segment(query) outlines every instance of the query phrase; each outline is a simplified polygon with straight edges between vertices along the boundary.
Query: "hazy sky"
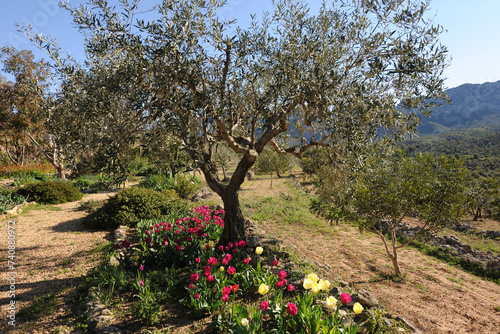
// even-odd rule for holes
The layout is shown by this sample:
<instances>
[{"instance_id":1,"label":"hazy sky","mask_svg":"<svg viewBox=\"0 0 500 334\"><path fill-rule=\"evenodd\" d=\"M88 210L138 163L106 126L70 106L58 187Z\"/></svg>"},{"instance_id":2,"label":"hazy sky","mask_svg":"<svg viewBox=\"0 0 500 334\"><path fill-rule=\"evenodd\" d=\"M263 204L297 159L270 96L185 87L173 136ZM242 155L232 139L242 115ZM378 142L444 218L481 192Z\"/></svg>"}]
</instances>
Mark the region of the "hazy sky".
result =
<instances>
[{"instance_id":1,"label":"hazy sky","mask_svg":"<svg viewBox=\"0 0 500 334\"><path fill-rule=\"evenodd\" d=\"M446 87L451 88L466 83L479 83L496 81L500 80L500 0L433 0L430 7L429 14L433 16L435 23L442 25L447 31L441 35L441 42L448 47L452 60L451 65L446 71ZM33 50L37 58L48 57L27 40L23 35L17 32L14 21L22 24L29 23L34 27L36 32L56 36L62 48L69 51L79 60L83 59L83 39L78 31L74 27L68 12L57 6L58 0L2 0L0 16L0 45L9 45L21 49ZM272 9L271 0L228 0L228 6L223 10L222 15L237 18L241 26L249 23L250 12L260 15L263 11ZM309 0L312 13L318 10L322 0ZM161 0L143 0L144 7L151 7ZM76 6L85 0L69 0L70 4Z\"/></svg>"}]
</instances>

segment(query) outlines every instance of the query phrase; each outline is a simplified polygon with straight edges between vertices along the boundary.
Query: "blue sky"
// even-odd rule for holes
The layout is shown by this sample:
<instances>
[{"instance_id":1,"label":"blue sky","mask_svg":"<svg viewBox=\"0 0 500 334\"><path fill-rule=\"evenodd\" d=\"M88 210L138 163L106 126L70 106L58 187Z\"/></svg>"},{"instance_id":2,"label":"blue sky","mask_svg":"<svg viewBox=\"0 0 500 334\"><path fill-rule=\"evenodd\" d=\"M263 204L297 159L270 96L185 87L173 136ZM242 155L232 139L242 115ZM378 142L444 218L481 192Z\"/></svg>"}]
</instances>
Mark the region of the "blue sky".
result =
<instances>
[{"instance_id":1,"label":"blue sky","mask_svg":"<svg viewBox=\"0 0 500 334\"><path fill-rule=\"evenodd\" d=\"M447 79L444 84L450 88L466 83L476 83L491 82L500 80L500 20L498 16L500 12L500 0L433 0L430 7L429 14L433 16L435 23L442 25L447 31L441 35L441 42L448 47L452 60L451 65L445 72ZM9 45L21 49L33 50L37 58L48 57L27 40L22 34L18 33L14 23L30 23L36 32L56 36L62 48L68 51L79 60L83 60L83 39L78 31L74 27L68 12L57 6L58 0L4 0L1 7L0 18L0 45ZM249 23L250 12L260 14L265 10L272 10L271 0L228 0L228 4L221 14L237 18L241 26ZM312 13L320 7L321 0L308 0ZM161 0L143 0L143 6L150 7ZM85 0L70 0L70 4L76 6Z\"/></svg>"}]
</instances>

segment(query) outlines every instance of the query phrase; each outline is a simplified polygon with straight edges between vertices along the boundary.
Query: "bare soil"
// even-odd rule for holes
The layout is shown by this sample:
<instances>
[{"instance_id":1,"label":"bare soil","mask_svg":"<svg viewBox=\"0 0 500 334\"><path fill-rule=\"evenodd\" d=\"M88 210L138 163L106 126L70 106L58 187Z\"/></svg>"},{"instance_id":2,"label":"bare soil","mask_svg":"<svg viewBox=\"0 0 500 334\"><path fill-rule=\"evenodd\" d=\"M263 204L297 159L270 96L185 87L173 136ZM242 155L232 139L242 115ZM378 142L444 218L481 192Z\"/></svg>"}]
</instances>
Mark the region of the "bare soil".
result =
<instances>
[{"instance_id":1,"label":"bare soil","mask_svg":"<svg viewBox=\"0 0 500 334\"><path fill-rule=\"evenodd\" d=\"M444 262L425 255L414 248L406 247L399 252L399 262L405 277L403 281L397 283L388 278L393 274L392 264L385 254L382 242L377 235L366 232L362 234L355 227L347 225L331 226L326 223L322 226L292 225L280 222L268 221L260 226L266 233L281 241L283 245L305 259L324 268L322 274L334 281L342 280L351 283L355 290L366 289L374 293L386 309L409 320L424 333L471 333L496 334L500 333L500 285L477 277ZM273 189L270 189L270 180L256 180L244 183L243 192L251 191L253 196L270 196L284 187L285 179L273 179ZM500 222L488 220L480 226L499 231ZM471 220L466 222L475 225Z\"/></svg>"},{"instance_id":2,"label":"bare soil","mask_svg":"<svg viewBox=\"0 0 500 334\"><path fill-rule=\"evenodd\" d=\"M71 297L75 295L80 279L86 276L90 270L98 265L100 260L100 254L94 250L97 246L112 240L111 232L85 230L82 225L82 219L89 213L76 210L80 202L71 202L48 207L42 210L31 210L14 217L6 217L0 221L1 233L0 237L1 276L1 287L2 293L0 301L1 309L0 332L5 333L9 330L13 333L60 333L69 332L72 326L66 326L74 321L75 317ZM20 319L16 319L16 327L9 326L7 322L7 306L11 300L6 292L11 289L7 283L8 273L7 249L8 227L8 221L15 222L15 276L16 313L31 302L36 297L45 296L50 293L55 293L57 297L56 311L49 316L34 321L24 322ZM107 199L111 192L85 195L82 201Z\"/></svg>"},{"instance_id":3,"label":"bare soil","mask_svg":"<svg viewBox=\"0 0 500 334\"><path fill-rule=\"evenodd\" d=\"M424 333L471 333L500 334L500 285L476 277L448 264L425 255L410 246L400 251L400 264L406 279L397 283L391 280L392 267L377 236L367 233L361 234L353 227L348 225L330 226L326 223L320 227L306 224L289 224L269 221L258 226L300 257L321 266L321 275L333 281L340 280L349 282L355 291L364 288L375 294L385 308L409 320ZM87 213L76 210L78 201L55 206L60 211L48 210L31 210L15 218L1 220L1 287L2 293L0 301L1 311L0 332L25 333L77 333L71 297L75 295L79 279L86 276L90 269L99 264L99 255L92 251L98 245L111 240L111 233L88 231L82 227L81 220ZM16 306L18 311L37 296L43 296L50 292L57 293L57 305L55 314L32 322L18 323L15 330L7 325L7 271L7 224L9 220L16 220L16 294L20 301ZM283 179L273 179L273 189L269 189L269 180L258 179L244 183L241 196L271 196L286 188ZM191 326L174 329L176 333L197 333L203 325L195 323ZM93 199L100 200L105 199L111 194L91 194L84 197L83 201ZM495 222L487 222L487 226L495 226Z\"/></svg>"}]
</instances>

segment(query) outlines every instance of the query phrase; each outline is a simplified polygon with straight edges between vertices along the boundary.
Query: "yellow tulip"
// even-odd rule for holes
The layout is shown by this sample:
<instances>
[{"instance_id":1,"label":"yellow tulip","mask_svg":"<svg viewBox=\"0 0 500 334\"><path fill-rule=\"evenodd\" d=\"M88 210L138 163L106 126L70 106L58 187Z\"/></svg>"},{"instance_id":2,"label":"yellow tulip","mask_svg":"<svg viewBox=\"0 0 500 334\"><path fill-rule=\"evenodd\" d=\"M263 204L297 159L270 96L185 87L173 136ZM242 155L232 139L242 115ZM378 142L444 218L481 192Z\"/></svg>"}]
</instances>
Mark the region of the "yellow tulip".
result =
<instances>
[{"instance_id":1,"label":"yellow tulip","mask_svg":"<svg viewBox=\"0 0 500 334\"><path fill-rule=\"evenodd\" d=\"M303 284L304 289L309 290L307 289L311 289L313 285L313 280L312 282L309 278L305 278Z\"/></svg>"},{"instance_id":2,"label":"yellow tulip","mask_svg":"<svg viewBox=\"0 0 500 334\"><path fill-rule=\"evenodd\" d=\"M208 244L210 248L214 248L215 244L211 239L208 243Z\"/></svg>"},{"instance_id":3,"label":"yellow tulip","mask_svg":"<svg viewBox=\"0 0 500 334\"><path fill-rule=\"evenodd\" d=\"M315 273L310 273L308 276L309 279L314 282L317 282L319 278L318 277Z\"/></svg>"},{"instance_id":4,"label":"yellow tulip","mask_svg":"<svg viewBox=\"0 0 500 334\"><path fill-rule=\"evenodd\" d=\"M225 270L224 266L222 266L219 268L220 272L224 272Z\"/></svg>"},{"instance_id":5,"label":"yellow tulip","mask_svg":"<svg viewBox=\"0 0 500 334\"><path fill-rule=\"evenodd\" d=\"M263 250L263 248L261 247L256 247L256 250L255 251L257 255L258 255L262 254Z\"/></svg>"},{"instance_id":6,"label":"yellow tulip","mask_svg":"<svg viewBox=\"0 0 500 334\"><path fill-rule=\"evenodd\" d=\"M337 304L337 299L332 296L329 296L326 300L327 307L331 309L335 308L335 307Z\"/></svg>"},{"instance_id":7,"label":"yellow tulip","mask_svg":"<svg viewBox=\"0 0 500 334\"><path fill-rule=\"evenodd\" d=\"M313 282L312 287L311 289L313 293L318 293L321 289L317 282Z\"/></svg>"},{"instance_id":8,"label":"yellow tulip","mask_svg":"<svg viewBox=\"0 0 500 334\"><path fill-rule=\"evenodd\" d=\"M327 280L320 280L320 282L318 283L321 289L321 290L325 291L330 289L330 287L331 283Z\"/></svg>"},{"instance_id":9,"label":"yellow tulip","mask_svg":"<svg viewBox=\"0 0 500 334\"><path fill-rule=\"evenodd\" d=\"M246 327L247 325L248 327L249 322L247 318L242 318L241 320L241 324Z\"/></svg>"},{"instance_id":10,"label":"yellow tulip","mask_svg":"<svg viewBox=\"0 0 500 334\"><path fill-rule=\"evenodd\" d=\"M258 289L258 291L261 295L265 295L269 290L269 286L265 284L261 284Z\"/></svg>"},{"instance_id":11,"label":"yellow tulip","mask_svg":"<svg viewBox=\"0 0 500 334\"><path fill-rule=\"evenodd\" d=\"M356 302L353 306L353 310L356 314L360 314L364 309L360 303Z\"/></svg>"}]
</instances>

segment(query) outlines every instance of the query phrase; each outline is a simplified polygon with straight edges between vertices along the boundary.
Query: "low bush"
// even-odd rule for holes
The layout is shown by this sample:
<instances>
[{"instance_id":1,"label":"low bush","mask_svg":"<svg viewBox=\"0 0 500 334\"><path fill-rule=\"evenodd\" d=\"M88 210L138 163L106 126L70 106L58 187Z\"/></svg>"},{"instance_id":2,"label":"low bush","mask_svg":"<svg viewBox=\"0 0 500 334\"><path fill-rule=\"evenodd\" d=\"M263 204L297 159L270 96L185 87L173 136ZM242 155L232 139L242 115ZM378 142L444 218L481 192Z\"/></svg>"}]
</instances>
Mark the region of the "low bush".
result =
<instances>
[{"instance_id":1,"label":"low bush","mask_svg":"<svg viewBox=\"0 0 500 334\"><path fill-rule=\"evenodd\" d=\"M157 191L140 187L132 187L124 190L112 197L100 208L85 218L84 224L87 228L98 229L110 229L115 228L120 225L134 226L141 220L156 217L168 215L173 212L181 214L189 212L189 207L188 203L181 199L172 191Z\"/></svg>"},{"instance_id":2,"label":"low bush","mask_svg":"<svg viewBox=\"0 0 500 334\"><path fill-rule=\"evenodd\" d=\"M102 175L82 175L72 181L75 186L79 187L81 191L88 192L93 192L110 189L110 186L114 184L114 178L110 176Z\"/></svg>"},{"instance_id":3,"label":"low bush","mask_svg":"<svg viewBox=\"0 0 500 334\"><path fill-rule=\"evenodd\" d=\"M44 174L52 174L56 172L54 167L50 164L43 163L41 164L34 164L19 166L4 164L0 163L0 178L8 178L10 179L15 178L19 178L24 176L28 176L41 178Z\"/></svg>"},{"instance_id":4,"label":"low bush","mask_svg":"<svg viewBox=\"0 0 500 334\"><path fill-rule=\"evenodd\" d=\"M61 181L48 181L46 182L42 182L30 184L18 189L17 193L20 195L29 197L29 199L38 203L49 204L57 204L79 200L83 197L83 195L78 188L67 182Z\"/></svg>"},{"instance_id":5,"label":"low bush","mask_svg":"<svg viewBox=\"0 0 500 334\"><path fill-rule=\"evenodd\" d=\"M174 190L180 198L187 199L193 196L201 187L202 182L198 177L183 173L179 173L174 176L157 174L151 175L139 184L139 186L146 188L152 189L157 191L166 190Z\"/></svg>"},{"instance_id":6,"label":"low bush","mask_svg":"<svg viewBox=\"0 0 500 334\"><path fill-rule=\"evenodd\" d=\"M16 192L17 189L15 187L11 186L4 186L0 185L0 196L5 196L10 195Z\"/></svg>"}]
</instances>

